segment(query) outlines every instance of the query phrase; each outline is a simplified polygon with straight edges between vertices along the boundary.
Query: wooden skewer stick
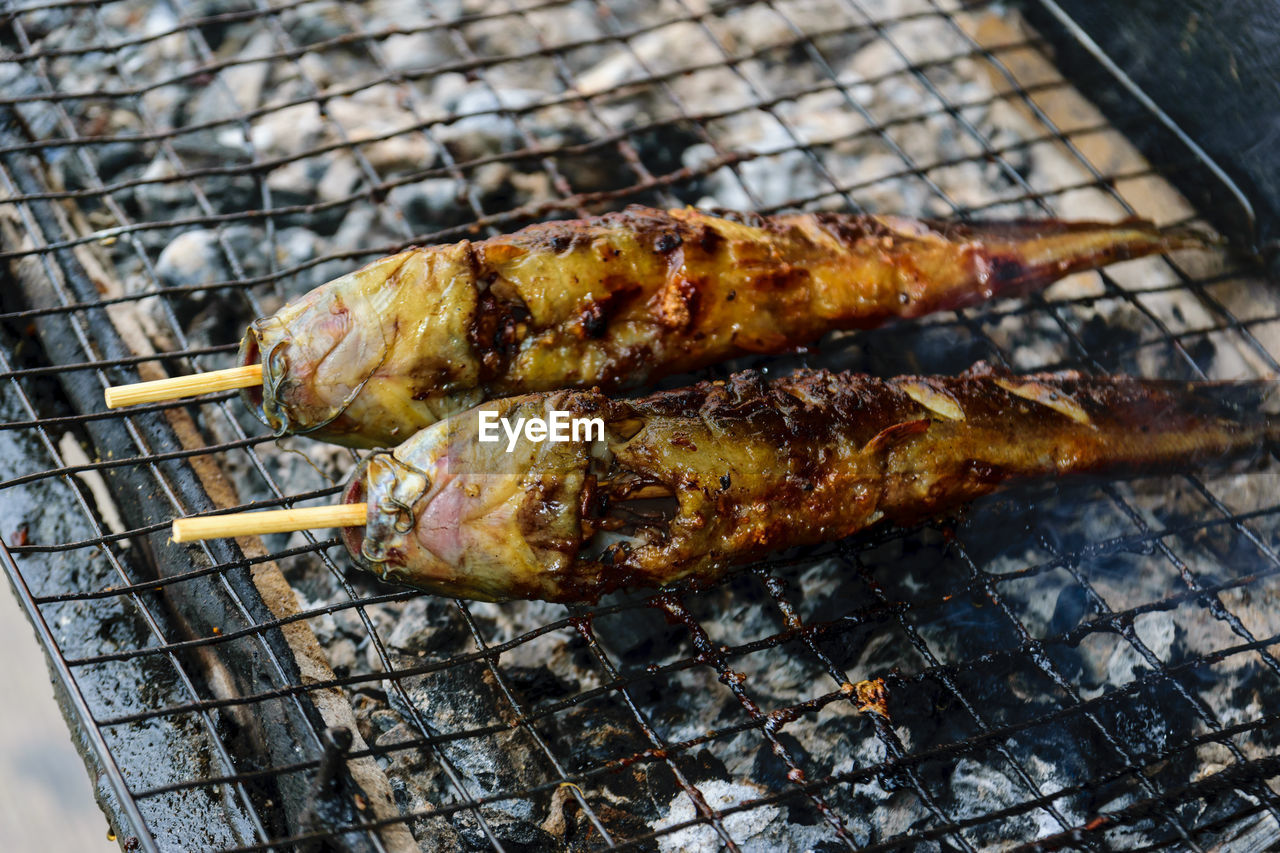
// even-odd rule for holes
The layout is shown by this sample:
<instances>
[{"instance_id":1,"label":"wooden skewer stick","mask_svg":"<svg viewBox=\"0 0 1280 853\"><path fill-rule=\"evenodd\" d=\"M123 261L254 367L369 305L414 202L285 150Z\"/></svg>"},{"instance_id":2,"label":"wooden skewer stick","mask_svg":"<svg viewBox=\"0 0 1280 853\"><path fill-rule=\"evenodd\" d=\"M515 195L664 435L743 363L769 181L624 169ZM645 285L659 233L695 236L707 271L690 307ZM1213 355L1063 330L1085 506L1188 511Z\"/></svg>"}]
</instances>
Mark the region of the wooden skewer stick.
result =
<instances>
[{"instance_id":1,"label":"wooden skewer stick","mask_svg":"<svg viewBox=\"0 0 1280 853\"><path fill-rule=\"evenodd\" d=\"M237 513L176 519L172 523L172 538L176 543L215 538L224 538L322 528L361 526L367 523L368 503L352 503L339 505ZM628 497L629 500L671 496L671 491L657 484L641 488Z\"/></svg>"},{"instance_id":2,"label":"wooden skewer stick","mask_svg":"<svg viewBox=\"0 0 1280 853\"><path fill-rule=\"evenodd\" d=\"M238 513L210 516L175 519L172 526L172 539L176 542L293 531L316 528L363 526L367 522L368 507L365 502L340 505Z\"/></svg>"},{"instance_id":3,"label":"wooden skewer stick","mask_svg":"<svg viewBox=\"0 0 1280 853\"><path fill-rule=\"evenodd\" d=\"M104 395L107 407L112 409L124 406L177 399L209 393L262 385L262 364L253 364L239 367L165 379L106 388Z\"/></svg>"}]
</instances>

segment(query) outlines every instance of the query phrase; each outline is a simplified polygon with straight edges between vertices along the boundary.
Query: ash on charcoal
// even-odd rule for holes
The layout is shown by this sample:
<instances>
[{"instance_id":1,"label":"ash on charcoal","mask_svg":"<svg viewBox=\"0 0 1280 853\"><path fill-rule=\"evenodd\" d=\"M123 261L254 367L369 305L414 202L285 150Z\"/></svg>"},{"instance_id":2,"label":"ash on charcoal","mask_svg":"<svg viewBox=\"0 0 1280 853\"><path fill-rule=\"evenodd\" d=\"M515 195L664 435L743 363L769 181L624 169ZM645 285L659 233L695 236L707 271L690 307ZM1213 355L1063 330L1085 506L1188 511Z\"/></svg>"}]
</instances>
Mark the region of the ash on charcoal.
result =
<instances>
[{"instance_id":1,"label":"ash on charcoal","mask_svg":"<svg viewBox=\"0 0 1280 853\"><path fill-rule=\"evenodd\" d=\"M454 653L470 640L467 628L458 609L452 602L433 596L423 596L407 603L399 613L387 641L390 647L412 655L446 656Z\"/></svg>"},{"instance_id":2,"label":"ash on charcoal","mask_svg":"<svg viewBox=\"0 0 1280 853\"><path fill-rule=\"evenodd\" d=\"M771 743L761 743L755 753L750 778L768 790L785 790L791 781L788 777L790 769ZM829 763L818 764L813 762L812 757L796 737L786 732L775 735L777 741L796 761L798 765L809 768L809 772L817 776L826 775L830 770ZM806 801L800 798L783 803L787 822L792 824L809 825L817 823L820 818Z\"/></svg>"},{"instance_id":3,"label":"ash on charcoal","mask_svg":"<svg viewBox=\"0 0 1280 853\"><path fill-rule=\"evenodd\" d=\"M625 664L640 666L661 658L679 648L686 635L685 631L679 626L671 623L659 609L647 607L631 607L598 620L601 641L610 652Z\"/></svg>"},{"instance_id":4,"label":"ash on charcoal","mask_svg":"<svg viewBox=\"0 0 1280 853\"><path fill-rule=\"evenodd\" d=\"M772 131L754 144L750 150L760 155L740 165L736 172L726 167L711 173L705 184L706 195L698 202L701 207L721 207L733 210L748 210L760 207L770 208L787 204L789 200L821 194L823 183L814 172L806 154L793 150L783 150L777 154L767 155L763 152L785 149L790 140L779 126L771 125ZM708 145L703 144L686 149L683 163L687 168L698 170L716 158L716 152Z\"/></svg>"},{"instance_id":5,"label":"ash on charcoal","mask_svg":"<svg viewBox=\"0 0 1280 853\"><path fill-rule=\"evenodd\" d=\"M951 813L958 819L973 817L1017 805L1030 796L1024 787L999 770L994 771L986 762L965 757L955 763L947 791ZM1046 813L1036 810L1009 821L983 825L969 831L969 837L975 841L979 849L984 849L1008 837L1031 839L1061 831L1064 827Z\"/></svg>"},{"instance_id":6,"label":"ash on charcoal","mask_svg":"<svg viewBox=\"0 0 1280 853\"><path fill-rule=\"evenodd\" d=\"M824 844L831 840L830 830L824 827L789 824L783 819L783 809L776 805L766 805L728 815L721 820L725 831L745 853L763 853L780 849L825 849ZM723 847L723 841L713 828L707 825L696 825L659 837L659 849L663 851L720 851ZM699 786L703 796L710 808L721 809L767 794L767 789L738 783L714 781ZM661 829L695 819L699 816L691 799L682 792L668 803L663 817L653 823L653 829Z\"/></svg>"},{"instance_id":7,"label":"ash on charcoal","mask_svg":"<svg viewBox=\"0 0 1280 853\"><path fill-rule=\"evenodd\" d=\"M493 674L483 662L452 666L440 671L401 680L413 707L409 710L392 694L391 705L403 718L417 715L434 735L469 732L491 726L495 721L512 722L513 710L494 682ZM548 780L553 772L529 735L521 729L505 727L501 730L442 742L438 748L474 797L486 797L505 791L526 789ZM543 836L539 824L546 818L550 795L499 801L485 808L485 818L503 841L524 847ZM483 838L473 838L480 830L465 813L457 813L453 823L464 839L483 846ZM412 738L405 726L397 726L377 741L379 745ZM440 772L436 765L423 768L429 776ZM391 764L412 759L399 756Z\"/></svg>"},{"instance_id":8,"label":"ash on charcoal","mask_svg":"<svg viewBox=\"0 0 1280 853\"><path fill-rule=\"evenodd\" d=\"M270 157L295 156L316 145L321 141L326 131L326 126L320 109L315 103L300 103L271 109L254 122L251 137L252 146L262 155Z\"/></svg>"}]
</instances>

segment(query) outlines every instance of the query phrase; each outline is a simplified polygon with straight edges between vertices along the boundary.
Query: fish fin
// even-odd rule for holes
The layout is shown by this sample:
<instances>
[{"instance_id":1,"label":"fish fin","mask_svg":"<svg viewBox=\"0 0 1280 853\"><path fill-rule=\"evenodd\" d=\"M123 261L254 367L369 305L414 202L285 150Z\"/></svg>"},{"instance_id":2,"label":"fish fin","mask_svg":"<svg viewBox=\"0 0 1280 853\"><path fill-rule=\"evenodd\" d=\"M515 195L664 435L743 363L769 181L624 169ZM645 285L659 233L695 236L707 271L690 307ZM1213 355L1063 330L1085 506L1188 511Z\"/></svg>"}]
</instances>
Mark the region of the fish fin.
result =
<instances>
[{"instance_id":1,"label":"fish fin","mask_svg":"<svg viewBox=\"0 0 1280 853\"><path fill-rule=\"evenodd\" d=\"M1093 426L1093 422L1088 413L1075 398L1059 387L1048 385L1032 380L1019 382L1012 378L996 377L994 383L1010 394L1051 409L1079 424L1086 426Z\"/></svg>"},{"instance_id":2,"label":"fish fin","mask_svg":"<svg viewBox=\"0 0 1280 853\"><path fill-rule=\"evenodd\" d=\"M917 420L907 421L892 425L882 430L866 443L864 450L883 454L902 441L915 435L921 434L928 429L932 422L929 417Z\"/></svg>"},{"instance_id":3,"label":"fish fin","mask_svg":"<svg viewBox=\"0 0 1280 853\"><path fill-rule=\"evenodd\" d=\"M899 381L897 387L919 405L940 418L953 421L962 421L966 419L966 415L958 400L947 390L943 384L926 379Z\"/></svg>"}]
</instances>

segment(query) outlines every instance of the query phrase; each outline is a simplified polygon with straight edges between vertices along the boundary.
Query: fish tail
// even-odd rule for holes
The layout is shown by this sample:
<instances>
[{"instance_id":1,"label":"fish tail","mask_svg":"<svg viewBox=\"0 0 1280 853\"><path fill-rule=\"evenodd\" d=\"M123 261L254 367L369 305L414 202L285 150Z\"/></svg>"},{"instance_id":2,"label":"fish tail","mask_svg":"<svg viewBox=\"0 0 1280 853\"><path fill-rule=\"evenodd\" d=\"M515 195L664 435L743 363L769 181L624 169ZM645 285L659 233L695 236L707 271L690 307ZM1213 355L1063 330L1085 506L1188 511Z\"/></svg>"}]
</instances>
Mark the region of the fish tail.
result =
<instances>
[{"instance_id":1,"label":"fish tail","mask_svg":"<svg viewBox=\"0 0 1280 853\"><path fill-rule=\"evenodd\" d=\"M1195 228L1183 226L1161 228L1140 219L1117 223L1077 222L1026 222L982 223L964 226L979 244L979 279L985 277L986 290L994 297L1018 296L1044 287L1070 274L1099 268L1112 263L1185 249L1205 250L1220 244L1220 240Z\"/></svg>"},{"instance_id":2,"label":"fish tail","mask_svg":"<svg viewBox=\"0 0 1280 853\"><path fill-rule=\"evenodd\" d=\"M914 317L937 311L968 307L993 299L1019 297L1033 293L1070 274L1099 268L1112 263L1186 249L1208 250L1222 241L1194 228L1183 226L1162 228L1138 219L1117 223L1028 220L955 222L906 220L893 217L877 217L877 223L887 231L882 244L898 274L889 278L888 297L897 300L890 313L899 317Z\"/></svg>"},{"instance_id":3,"label":"fish tail","mask_svg":"<svg viewBox=\"0 0 1280 853\"><path fill-rule=\"evenodd\" d=\"M1280 457L1280 382L1274 379L1230 382L1189 383L1181 396L1188 408L1200 412L1205 421L1215 423L1240 445L1235 451L1252 449Z\"/></svg>"},{"instance_id":4,"label":"fish tail","mask_svg":"<svg viewBox=\"0 0 1280 853\"><path fill-rule=\"evenodd\" d=\"M1090 377L1075 373L1016 375L988 368L952 382L913 377L913 398L940 416L892 456L879 509L892 521L909 523L953 509L1007 484L1071 476L1145 475L1216 467L1227 462L1251 463L1280 446L1280 418L1272 412L1280 399L1280 385L1276 381L1204 382L1145 381L1126 377ZM926 382L934 393L944 393L956 405L952 411L918 389Z\"/></svg>"},{"instance_id":5,"label":"fish tail","mask_svg":"<svg viewBox=\"0 0 1280 853\"><path fill-rule=\"evenodd\" d=\"M1057 382L1047 375L1041 383L1037 377L1013 390L1024 399L1052 397L1050 405L1060 406L1065 399L1082 408L1091 427L1084 441L1095 446L1079 455L1086 469L1133 469L1147 471L1178 469L1190 463L1253 457L1280 447L1280 382L1267 380L1208 382L1146 381L1122 377L1092 379L1083 377ZM1027 388L1048 389L1037 394L1027 393Z\"/></svg>"}]
</instances>

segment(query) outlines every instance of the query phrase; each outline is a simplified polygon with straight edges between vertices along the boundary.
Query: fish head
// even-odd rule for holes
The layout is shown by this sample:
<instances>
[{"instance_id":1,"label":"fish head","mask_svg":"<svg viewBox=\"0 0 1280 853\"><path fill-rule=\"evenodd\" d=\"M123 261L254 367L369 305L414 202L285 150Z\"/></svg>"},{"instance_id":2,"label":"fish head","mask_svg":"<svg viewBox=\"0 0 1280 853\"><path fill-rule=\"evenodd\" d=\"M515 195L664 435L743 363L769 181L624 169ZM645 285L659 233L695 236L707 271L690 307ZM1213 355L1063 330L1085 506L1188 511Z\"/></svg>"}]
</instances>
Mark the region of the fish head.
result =
<instances>
[{"instance_id":1,"label":"fish head","mask_svg":"<svg viewBox=\"0 0 1280 853\"><path fill-rule=\"evenodd\" d=\"M263 385L246 389L243 396L248 407L278 435L315 433L333 425L327 432L341 437L343 431L335 423L387 358L389 345L383 315L376 304L388 281L403 265L411 252L405 252L376 262L315 289L289 303L272 316L255 321L246 332L239 352L243 364L262 363Z\"/></svg>"},{"instance_id":2,"label":"fish head","mask_svg":"<svg viewBox=\"0 0 1280 853\"><path fill-rule=\"evenodd\" d=\"M523 417L544 416L560 394L512 398L491 402L427 427L392 452L377 452L364 459L352 476L344 500L368 504L366 526L344 529L345 546L357 564L387 580L404 583L440 594L482 600L562 597L561 585L572 575L582 539L580 497L591 455L589 442L511 441L499 426L497 441L481 440L480 413L489 412L513 425Z\"/></svg>"}]
</instances>

